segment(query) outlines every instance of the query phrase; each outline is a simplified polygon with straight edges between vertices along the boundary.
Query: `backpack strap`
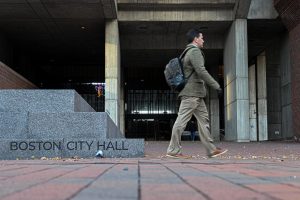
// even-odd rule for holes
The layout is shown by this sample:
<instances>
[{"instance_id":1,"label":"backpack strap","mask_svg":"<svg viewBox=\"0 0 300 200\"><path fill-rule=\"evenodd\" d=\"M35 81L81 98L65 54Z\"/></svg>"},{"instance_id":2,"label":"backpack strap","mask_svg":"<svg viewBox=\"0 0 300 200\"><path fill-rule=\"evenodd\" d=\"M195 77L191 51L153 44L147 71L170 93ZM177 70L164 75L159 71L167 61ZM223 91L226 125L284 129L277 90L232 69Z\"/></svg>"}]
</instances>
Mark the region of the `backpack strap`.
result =
<instances>
[{"instance_id":1,"label":"backpack strap","mask_svg":"<svg viewBox=\"0 0 300 200\"><path fill-rule=\"evenodd\" d=\"M183 71L183 65L182 61L181 61L189 50L193 48L198 48L193 46L191 47L186 48L180 56L179 59L180 66L182 71L182 73L185 79L184 69ZM190 75L186 78L186 81L188 81L188 80L192 75L194 72L194 70L193 70Z\"/></svg>"},{"instance_id":2,"label":"backpack strap","mask_svg":"<svg viewBox=\"0 0 300 200\"><path fill-rule=\"evenodd\" d=\"M183 59L185 55L190 49L195 48L197 48L193 46L191 47L186 48L180 56L179 59Z\"/></svg>"}]
</instances>

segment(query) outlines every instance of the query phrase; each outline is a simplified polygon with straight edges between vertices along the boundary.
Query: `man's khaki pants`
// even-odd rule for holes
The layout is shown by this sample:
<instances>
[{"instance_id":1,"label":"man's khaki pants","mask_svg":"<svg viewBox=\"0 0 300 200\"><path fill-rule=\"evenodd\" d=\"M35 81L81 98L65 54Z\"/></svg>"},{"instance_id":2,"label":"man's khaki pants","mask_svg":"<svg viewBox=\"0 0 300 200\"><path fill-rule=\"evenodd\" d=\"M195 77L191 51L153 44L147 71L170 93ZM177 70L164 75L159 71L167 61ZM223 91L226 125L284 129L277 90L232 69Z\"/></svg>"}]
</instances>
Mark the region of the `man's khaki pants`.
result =
<instances>
[{"instance_id":1,"label":"man's khaki pants","mask_svg":"<svg viewBox=\"0 0 300 200\"><path fill-rule=\"evenodd\" d=\"M211 138L209 128L209 119L207 109L203 98L193 97L182 97L179 110L178 115L173 127L172 132L171 140L166 154L173 155L180 154L182 149L181 144L181 136L189 120L190 120L193 114L197 118L198 130L201 141L205 147L208 155L215 151L216 147L212 143L213 140Z\"/></svg>"}]
</instances>

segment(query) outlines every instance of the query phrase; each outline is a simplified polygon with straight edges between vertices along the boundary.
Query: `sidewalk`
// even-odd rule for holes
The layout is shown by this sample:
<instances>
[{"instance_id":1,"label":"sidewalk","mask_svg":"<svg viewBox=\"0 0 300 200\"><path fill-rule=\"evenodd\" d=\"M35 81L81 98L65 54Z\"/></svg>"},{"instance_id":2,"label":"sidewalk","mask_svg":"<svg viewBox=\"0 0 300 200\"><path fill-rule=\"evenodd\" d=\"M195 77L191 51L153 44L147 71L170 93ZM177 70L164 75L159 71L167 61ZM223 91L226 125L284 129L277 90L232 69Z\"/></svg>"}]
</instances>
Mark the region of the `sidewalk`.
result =
<instances>
[{"instance_id":1,"label":"sidewalk","mask_svg":"<svg viewBox=\"0 0 300 200\"><path fill-rule=\"evenodd\" d=\"M140 199L144 200L151 199L159 200L164 199L180 200L189 199L221 200L250 199L277 199L300 200L300 143L275 142L253 143L219 143L218 146L229 149L228 153L218 158L210 159L205 158L205 151L200 142L183 142L184 153L194 155L192 159L181 160L166 158L164 157L168 142L145 142L145 158L121 159L113 159L109 158L99 159L18 160L8 161L0 161L0 199L15 199L46 200L51 199L60 200L72 199L77 200L110 199Z\"/></svg>"}]
</instances>

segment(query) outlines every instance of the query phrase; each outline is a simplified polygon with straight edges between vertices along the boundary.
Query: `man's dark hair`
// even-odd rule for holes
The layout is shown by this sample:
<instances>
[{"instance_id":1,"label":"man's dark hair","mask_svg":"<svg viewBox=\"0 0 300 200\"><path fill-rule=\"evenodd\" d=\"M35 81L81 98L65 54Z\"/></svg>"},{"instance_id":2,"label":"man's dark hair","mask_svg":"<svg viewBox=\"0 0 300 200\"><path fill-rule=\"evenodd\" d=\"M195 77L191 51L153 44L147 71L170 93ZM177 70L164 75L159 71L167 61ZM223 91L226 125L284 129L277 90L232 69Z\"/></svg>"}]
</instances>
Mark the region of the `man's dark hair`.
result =
<instances>
[{"instance_id":1,"label":"man's dark hair","mask_svg":"<svg viewBox=\"0 0 300 200\"><path fill-rule=\"evenodd\" d=\"M191 43L194 39L195 37L199 37L199 35L201 32L199 30L195 29L191 29L187 32L186 36L188 43Z\"/></svg>"}]
</instances>

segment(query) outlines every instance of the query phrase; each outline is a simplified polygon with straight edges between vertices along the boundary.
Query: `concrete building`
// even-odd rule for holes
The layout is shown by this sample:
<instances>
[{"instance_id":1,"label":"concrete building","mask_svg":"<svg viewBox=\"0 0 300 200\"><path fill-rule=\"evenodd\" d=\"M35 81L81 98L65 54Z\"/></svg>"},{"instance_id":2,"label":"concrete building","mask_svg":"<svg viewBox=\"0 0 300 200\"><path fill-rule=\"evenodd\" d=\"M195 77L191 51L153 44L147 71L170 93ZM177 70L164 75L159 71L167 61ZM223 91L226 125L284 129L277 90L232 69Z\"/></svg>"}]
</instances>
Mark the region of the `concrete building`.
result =
<instances>
[{"instance_id":1,"label":"concrete building","mask_svg":"<svg viewBox=\"0 0 300 200\"><path fill-rule=\"evenodd\" d=\"M300 19L299 14L300 0L88 0L0 0L0 89L21 88L74 88L86 98L94 108L105 103L105 107L100 106L98 110L107 112L116 124L126 136L166 139L170 134L170 128L175 117L177 109L176 94L169 91L164 79L163 72L165 65L170 58L178 56L186 45L185 34L189 28L198 28L203 32L205 41L206 68L220 83L225 90L224 99L219 100L215 92L211 90L206 101L210 112L212 134L216 141L220 139L220 128L225 140L242 142L287 139L300 135L300 77ZM105 83L105 96L96 97L95 84Z\"/></svg>"}]
</instances>

